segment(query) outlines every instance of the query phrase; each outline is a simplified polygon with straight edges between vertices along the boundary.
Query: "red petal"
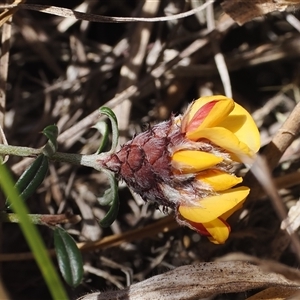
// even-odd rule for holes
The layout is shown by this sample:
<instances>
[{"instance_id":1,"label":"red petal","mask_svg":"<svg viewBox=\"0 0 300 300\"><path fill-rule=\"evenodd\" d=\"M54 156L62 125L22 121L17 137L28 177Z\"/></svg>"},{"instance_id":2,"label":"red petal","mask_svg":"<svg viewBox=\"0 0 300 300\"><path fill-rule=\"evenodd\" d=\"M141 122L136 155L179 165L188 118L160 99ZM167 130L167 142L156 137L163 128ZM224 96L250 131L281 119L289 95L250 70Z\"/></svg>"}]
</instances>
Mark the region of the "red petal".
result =
<instances>
[{"instance_id":1,"label":"red petal","mask_svg":"<svg viewBox=\"0 0 300 300\"><path fill-rule=\"evenodd\" d=\"M212 237L211 236L211 235L207 230L202 223L199 223L188 220L188 222L193 228L195 230L200 234L204 236ZM227 227L230 233L231 229L231 228L227 221L220 217L218 219L222 221Z\"/></svg>"},{"instance_id":2,"label":"red petal","mask_svg":"<svg viewBox=\"0 0 300 300\"><path fill-rule=\"evenodd\" d=\"M207 116L212 109L218 101L216 100L217 101L212 101L202 106L195 114L187 126L186 131L187 132L191 132L197 129L199 126Z\"/></svg>"},{"instance_id":3,"label":"red petal","mask_svg":"<svg viewBox=\"0 0 300 300\"><path fill-rule=\"evenodd\" d=\"M189 224L200 234L204 236L211 236L209 232L206 229L201 223L191 222L193 221L188 221Z\"/></svg>"}]
</instances>

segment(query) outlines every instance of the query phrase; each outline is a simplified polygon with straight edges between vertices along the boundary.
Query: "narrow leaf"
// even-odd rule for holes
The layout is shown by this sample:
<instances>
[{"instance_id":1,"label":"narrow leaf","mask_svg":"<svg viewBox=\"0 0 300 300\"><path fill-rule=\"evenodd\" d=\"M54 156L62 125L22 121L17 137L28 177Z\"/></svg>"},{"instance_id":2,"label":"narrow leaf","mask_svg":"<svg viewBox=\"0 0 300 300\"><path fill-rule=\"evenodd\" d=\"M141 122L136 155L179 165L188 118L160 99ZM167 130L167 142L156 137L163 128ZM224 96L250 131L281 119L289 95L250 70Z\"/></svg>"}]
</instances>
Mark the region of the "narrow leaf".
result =
<instances>
[{"instance_id":1,"label":"narrow leaf","mask_svg":"<svg viewBox=\"0 0 300 300\"><path fill-rule=\"evenodd\" d=\"M104 193L102 197L98 197L97 200L98 200L100 205L104 206L108 205L112 205L112 203L114 195L114 191L110 188L108 189L104 192Z\"/></svg>"},{"instance_id":2,"label":"narrow leaf","mask_svg":"<svg viewBox=\"0 0 300 300\"><path fill-rule=\"evenodd\" d=\"M74 240L66 231L59 227L56 227L54 231L54 242L57 255L58 262L59 268L65 280L70 286L75 287L79 285L82 280L83 276L83 266L82 257L80 252Z\"/></svg>"},{"instance_id":3,"label":"narrow leaf","mask_svg":"<svg viewBox=\"0 0 300 300\"><path fill-rule=\"evenodd\" d=\"M109 190L105 194L105 202L107 203L111 203L111 206L108 212L104 218L100 221L100 226L105 227L109 227L115 220L117 216L119 210L119 206L118 187L117 182L114 176L110 171L103 169L103 171L107 173L110 183L111 186Z\"/></svg>"},{"instance_id":4,"label":"narrow leaf","mask_svg":"<svg viewBox=\"0 0 300 300\"><path fill-rule=\"evenodd\" d=\"M48 159L46 156L42 155L42 162L40 166L34 175L34 176L27 186L20 194L21 197L25 200L32 195L33 195L36 190L44 180L48 170L49 164Z\"/></svg>"},{"instance_id":5,"label":"narrow leaf","mask_svg":"<svg viewBox=\"0 0 300 300\"><path fill-rule=\"evenodd\" d=\"M22 200L27 200L36 190L43 181L47 173L49 165L48 158L41 154L36 158L33 162L23 173L18 180L15 185L15 187L20 194L20 196L24 199ZM10 208L8 201L9 203L9 200L7 200L6 206L9 210Z\"/></svg>"},{"instance_id":6,"label":"narrow leaf","mask_svg":"<svg viewBox=\"0 0 300 300\"><path fill-rule=\"evenodd\" d=\"M118 143L119 135L118 127L118 123L117 119L115 115L111 109L106 107L101 107L99 112L105 115L110 119L112 127L112 146L110 152L113 153L116 149Z\"/></svg>"},{"instance_id":7,"label":"narrow leaf","mask_svg":"<svg viewBox=\"0 0 300 300\"><path fill-rule=\"evenodd\" d=\"M44 154L50 157L51 156L57 151L57 147L58 147L57 143L58 131L58 127L55 125L49 125L42 131L44 135L48 138L48 141L43 150Z\"/></svg>"},{"instance_id":8,"label":"narrow leaf","mask_svg":"<svg viewBox=\"0 0 300 300\"><path fill-rule=\"evenodd\" d=\"M108 126L106 122L100 121L102 122L98 122L92 127L96 129L101 133L102 137L99 147L97 151L97 154L101 153L107 144L108 140L109 133Z\"/></svg>"}]
</instances>

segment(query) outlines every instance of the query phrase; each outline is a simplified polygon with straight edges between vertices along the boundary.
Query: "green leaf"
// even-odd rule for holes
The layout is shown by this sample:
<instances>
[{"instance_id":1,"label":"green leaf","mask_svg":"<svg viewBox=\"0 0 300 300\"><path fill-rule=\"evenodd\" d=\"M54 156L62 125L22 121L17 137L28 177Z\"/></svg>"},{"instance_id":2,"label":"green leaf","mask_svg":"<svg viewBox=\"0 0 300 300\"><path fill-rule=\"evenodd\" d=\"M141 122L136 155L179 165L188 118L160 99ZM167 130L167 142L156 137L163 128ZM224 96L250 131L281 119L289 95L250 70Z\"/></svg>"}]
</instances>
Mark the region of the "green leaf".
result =
<instances>
[{"instance_id":1,"label":"green leaf","mask_svg":"<svg viewBox=\"0 0 300 300\"><path fill-rule=\"evenodd\" d=\"M114 176L110 171L103 169L102 171L106 173L107 173L110 182L111 188L104 194L106 203L111 203L111 206L108 212L104 218L100 221L100 226L104 227L108 227L114 222L117 217L117 216L119 209L118 185Z\"/></svg>"},{"instance_id":2,"label":"green leaf","mask_svg":"<svg viewBox=\"0 0 300 300\"><path fill-rule=\"evenodd\" d=\"M20 194L23 200L27 200L33 194L43 181L48 171L49 165L48 159L45 155L41 154L36 158L33 162L23 173L18 180L15 185L15 187ZM9 202L8 204L9 199L8 198L6 205L7 208L10 209Z\"/></svg>"},{"instance_id":3,"label":"green leaf","mask_svg":"<svg viewBox=\"0 0 300 300\"><path fill-rule=\"evenodd\" d=\"M79 285L82 280L83 276L83 266L82 257L80 252L74 240L66 231L59 227L56 227L54 231L54 242L57 255L58 262L59 268L65 280L70 286L75 287Z\"/></svg>"},{"instance_id":4,"label":"green leaf","mask_svg":"<svg viewBox=\"0 0 300 300\"><path fill-rule=\"evenodd\" d=\"M57 143L58 131L58 127L55 125L50 125L43 129L43 133L48 139L48 141L43 150L43 153L47 156L51 157L54 153L56 153L58 145Z\"/></svg>"},{"instance_id":5,"label":"green leaf","mask_svg":"<svg viewBox=\"0 0 300 300\"><path fill-rule=\"evenodd\" d=\"M92 127L96 129L101 133L102 137L99 147L96 153L98 154L102 152L105 146L107 145L109 134L108 126L106 122L101 121L99 122L98 122Z\"/></svg>"},{"instance_id":6,"label":"green leaf","mask_svg":"<svg viewBox=\"0 0 300 300\"><path fill-rule=\"evenodd\" d=\"M101 107L99 112L105 115L110 119L112 127L112 146L110 152L112 153L115 151L118 144L119 134L118 127L118 123L117 119L115 115L111 109L107 107Z\"/></svg>"},{"instance_id":7,"label":"green leaf","mask_svg":"<svg viewBox=\"0 0 300 300\"><path fill-rule=\"evenodd\" d=\"M48 171L49 165L48 159L46 156L42 155L42 161L38 169L34 175L32 179L29 183L24 189L25 190L21 191L20 196L25 200L33 194L43 181L45 178Z\"/></svg>"},{"instance_id":8,"label":"green leaf","mask_svg":"<svg viewBox=\"0 0 300 300\"><path fill-rule=\"evenodd\" d=\"M16 189L14 188L14 184L10 174L4 165L0 164L0 185L3 190L6 197L10 199L13 209L18 216L20 223L19 223L25 237L31 249L51 294L53 299L56 300L69 299L65 291L61 281L56 271L50 258L46 248L36 227L31 222L28 216L28 211L24 203L18 194Z\"/></svg>"},{"instance_id":9,"label":"green leaf","mask_svg":"<svg viewBox=\"0 0 300 300\"><path fill-rule=\"evenodd\" d=\"M97 200L98 200L100 205L104 206L109 205L111 205L114 197L114 191L110 188L109 188L103 193L105 194L101 197L98 197Z\"/></svg>"}]
</instances>

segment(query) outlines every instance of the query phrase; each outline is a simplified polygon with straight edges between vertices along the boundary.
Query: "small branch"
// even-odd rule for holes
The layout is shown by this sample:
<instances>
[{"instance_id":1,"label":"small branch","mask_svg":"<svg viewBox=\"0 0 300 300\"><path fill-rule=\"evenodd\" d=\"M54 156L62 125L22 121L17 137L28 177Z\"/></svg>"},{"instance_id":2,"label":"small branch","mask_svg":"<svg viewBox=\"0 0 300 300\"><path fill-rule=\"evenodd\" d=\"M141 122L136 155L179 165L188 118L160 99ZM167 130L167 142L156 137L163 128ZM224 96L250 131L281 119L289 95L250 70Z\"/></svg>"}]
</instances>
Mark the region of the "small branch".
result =
<instances>
[{"instance_id":1,"label":"small branch","mask_svg":"<svg viewBox=\"0 0 300 300\"><path fill-rule=\"evenodd\" d=\"M298 103L282 126L275 135L270 143L266 146L261 155L265 157L267 163L270 170L271 171L276 167L280 159L284 153L294 140L297 135L300 131L300 125L299 121L300 115L300 103ZM251 188L251 193L248 198L248 203L257 200L262 189L252 173L248 172L244 179L243 183Z\"/></svg>"},{"instance_id":2,"label":"small branch","mask_svg":"<svg viewBox=\"0 0 300 300\"><path fill-rule=\"evenodd\" d=\"M284 153L294 140L300 131L300 125L299 121L300 113L300 103L298 103L282 126L278 131L273 138L271 143L265 148L262 154L267 157L268 164L271 169L274 169L277 165L280 159Z\"/></svg>"},{"instance_id":3,"label":"small branch","mask_svg":"<svg viewBox=\"0 0 300 300\"><path fill-rule=\"evenodd\" d=\"M105 249L118 246L122 244L155 236L160 233L164 232L165 233L170 231L179 227L178 223L175 221L174 217L170 215L144 227L139 228L130 230L124 233L110 235L102 238L100 240L94 241L82 242L77 244L78 248L83 252L89 252L91 251ZM34 259L32 252L24 252L16 254L4 253L0 253L0 261L17 261L30 260ZM56 255L55 249L49 249L48 253L51 257Z\"/></svg>"},{"instance_id":4,"label":"small branch","mask_svg":"<svg viewBox=\"0 0 300 300\"><path fill-rule=\"evenodd\" d=\"M32 214L28 214L28 216L33 224L37 225L41 225L54 226L59 224L63 224L67 223L74 224L78 223L81 219L82 218L78 215L67 214L53 215ZM10 213L0 212L0 220L1 222L12 223L19 223L20 221L18 215L14 213Z\"/></svg>"}]
</instances>

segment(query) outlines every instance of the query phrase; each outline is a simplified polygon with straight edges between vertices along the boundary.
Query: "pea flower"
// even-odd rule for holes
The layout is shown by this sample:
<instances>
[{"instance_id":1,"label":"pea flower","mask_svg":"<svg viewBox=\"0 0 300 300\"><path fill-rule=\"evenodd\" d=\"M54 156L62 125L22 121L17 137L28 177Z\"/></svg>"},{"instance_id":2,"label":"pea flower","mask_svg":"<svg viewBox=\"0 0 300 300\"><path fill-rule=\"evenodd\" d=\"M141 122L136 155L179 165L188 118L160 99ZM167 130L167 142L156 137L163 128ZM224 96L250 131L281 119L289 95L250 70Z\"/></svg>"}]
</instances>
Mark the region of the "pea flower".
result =
<instances>
[{"instance_id":1,"label":"pea flower","mask_svg":"<svg viewBox=\"0 0 300 300\"><path fill-rule=\"evenodd\" d=\"M158 204L174 209L176 219L179 224L187 226L203 235L207 236L213 243L220 244L226 241L230 232L230 227L226 221L228 217L241 207L250 191L248 187L244 186L234 187L242 182L242 178L234 175L232 171L234 162L251 163L260 146L260 138L258 130L251 116L246 110L231 99L224 96L214 96L202 97L192 103L183 115L173 116L167 121L158 124L138 135L124 145L121 150L97 161L103 166L116 174L118 178L124 180L133 191L141 195L143 199L157 202Z\"/></svg>"}]
</instances>

